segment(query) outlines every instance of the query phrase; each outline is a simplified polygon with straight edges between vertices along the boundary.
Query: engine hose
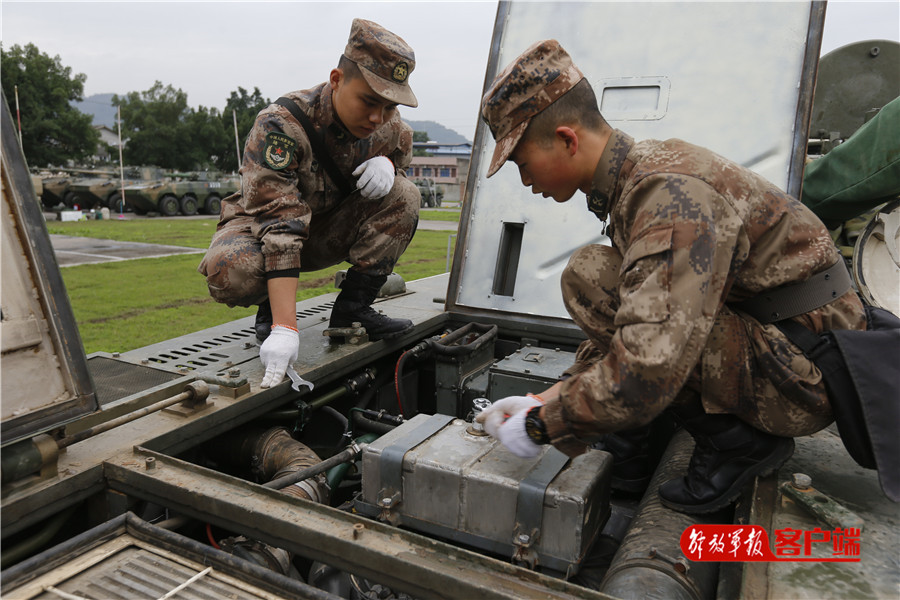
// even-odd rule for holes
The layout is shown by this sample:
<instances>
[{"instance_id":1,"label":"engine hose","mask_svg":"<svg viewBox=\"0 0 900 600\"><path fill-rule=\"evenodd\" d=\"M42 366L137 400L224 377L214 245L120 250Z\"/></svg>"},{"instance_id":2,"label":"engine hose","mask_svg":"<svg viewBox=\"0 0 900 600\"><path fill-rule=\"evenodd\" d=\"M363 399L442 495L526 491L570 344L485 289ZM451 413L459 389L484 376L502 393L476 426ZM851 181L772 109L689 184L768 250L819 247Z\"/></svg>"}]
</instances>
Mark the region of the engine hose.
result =
<instances>
[{"instance_id":1,"label":"engine hose","mask_svg":"<svg viewBox=\"0 0 900 600\"><path fill-rule=\"evenodd\" d=\"M328 470L326 477L327 482L330 490L335 490L344 478L351 465L351 462L345 462ZM359 437L354 440L356 444L367 444L372 442L381 437L376 433L368 433Z\"/></svg>"},{"instance_id":2,"label":"engine hose","mask_svg":"<svg viewBox=\"0 0 900 600\"><path fill-rule=\"evenodd\" d=\"M362 452L362 448L354 444L348 447L340 453L302 470L283 477L278 478L268 482L263 486L275 489L282 489L296 482L305 480L324 472L342 463L352 461Z\"/></svg>"},{"instance_id":3,"label":"engine hose","mask_svg":"<svg viewBox=\"0 0 900 600\"><path fill-rule=\"evenodd\" d=\"M721 515L689 515L663 507L657 492L662 483L685 474L693 449L693 439L683 429L673 436L639 505L635 516L600 586L601 592L623 600L654 598L665 598L673 600L707 600L715 597L718 575L718 562L688 562L681 553L680 538L685 529L694 524L721 522Z\"/></svg>"}]
</instances>

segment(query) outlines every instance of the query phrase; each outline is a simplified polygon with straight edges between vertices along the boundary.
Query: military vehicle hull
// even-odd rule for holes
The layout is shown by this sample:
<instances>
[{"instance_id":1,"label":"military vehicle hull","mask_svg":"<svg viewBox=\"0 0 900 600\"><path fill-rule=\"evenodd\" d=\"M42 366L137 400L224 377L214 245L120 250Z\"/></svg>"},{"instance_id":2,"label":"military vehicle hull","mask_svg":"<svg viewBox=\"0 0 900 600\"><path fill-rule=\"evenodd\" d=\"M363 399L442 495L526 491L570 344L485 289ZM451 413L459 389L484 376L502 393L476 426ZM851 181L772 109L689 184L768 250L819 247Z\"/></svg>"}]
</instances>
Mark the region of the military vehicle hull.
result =
<instances>
[{"instance_id":1,"label":"military vehicle hull","mask_svg":"<svg viewBox=\"0 0 900 600\"><path fill-rule=\"evenodd\" d=\"M223 179L203 181L198 180L192 181L161 180L150 182L146 182L125 187L125 205L138 214L145 214L153 212L166 216L184 215L188 216L200 213L218 215L222 199L238 190L240 186L239 178L227 177Z\"/></svg>"}]
</instances>

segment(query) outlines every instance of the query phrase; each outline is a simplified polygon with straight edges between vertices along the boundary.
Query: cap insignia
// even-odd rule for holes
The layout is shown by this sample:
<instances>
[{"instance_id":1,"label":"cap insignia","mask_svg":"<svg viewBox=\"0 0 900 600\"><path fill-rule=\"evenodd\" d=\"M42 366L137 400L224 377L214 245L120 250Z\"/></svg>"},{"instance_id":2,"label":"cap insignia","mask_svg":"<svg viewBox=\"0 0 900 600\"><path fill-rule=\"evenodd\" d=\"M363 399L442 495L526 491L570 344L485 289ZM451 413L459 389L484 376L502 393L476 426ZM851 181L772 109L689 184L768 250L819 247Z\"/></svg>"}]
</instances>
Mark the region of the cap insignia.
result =
<instances>
[{"instance_id":1,"label":"cap insignia","mask_svg":"<svg viewBox=\"0 0 900 600\"><path fill-rule=\"evenodd\" d=\"M396 81L400 83L405 82L408 76L409 72L408 64L405 62L399 62L394 68L392 72L392 78Z\"/></svg>"}]
</instances>

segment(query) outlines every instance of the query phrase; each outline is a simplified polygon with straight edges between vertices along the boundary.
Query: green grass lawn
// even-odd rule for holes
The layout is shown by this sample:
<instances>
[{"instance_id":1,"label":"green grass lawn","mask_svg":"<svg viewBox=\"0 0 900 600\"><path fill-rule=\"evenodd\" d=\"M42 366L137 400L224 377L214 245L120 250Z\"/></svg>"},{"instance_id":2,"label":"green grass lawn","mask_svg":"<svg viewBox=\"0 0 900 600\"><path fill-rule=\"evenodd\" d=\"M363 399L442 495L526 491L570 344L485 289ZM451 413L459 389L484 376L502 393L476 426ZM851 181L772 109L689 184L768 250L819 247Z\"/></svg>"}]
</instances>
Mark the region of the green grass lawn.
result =
<instances>
[{"instance_id":1,"label":"green grass lawn","mask_svg":"<svg viewBox=\"0 0 900 600\"><path fill-rule=\"evenodd\" d=\"M67 267L61 270L86 352L123 352L255 314L255 308L231 308L214 302L209 296L204 277L196 271L202 255L193 254ZM206 248L215 229L216 218L204 219L146 219L73 222L47 222L49 233L173 245L195 248ZM449 232L419 230L394 270L409 281L445 272ZM345 263L329 269L301 274L298 300L336 291L333 285L334 273L349 266Z\"/></svg>"}]
</instances>

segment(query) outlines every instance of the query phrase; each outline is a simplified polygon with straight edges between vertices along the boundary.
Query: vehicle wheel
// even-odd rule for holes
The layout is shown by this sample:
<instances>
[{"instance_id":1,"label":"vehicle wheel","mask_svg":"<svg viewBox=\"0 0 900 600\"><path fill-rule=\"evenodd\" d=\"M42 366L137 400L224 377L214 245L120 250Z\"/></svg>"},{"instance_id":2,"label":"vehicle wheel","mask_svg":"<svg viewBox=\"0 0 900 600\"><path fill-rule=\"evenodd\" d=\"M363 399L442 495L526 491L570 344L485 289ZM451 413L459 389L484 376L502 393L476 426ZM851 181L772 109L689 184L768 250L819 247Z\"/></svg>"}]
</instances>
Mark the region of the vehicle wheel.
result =
<instances>
[{"instance_id":1,"label":"vehicle wheel","mask_svg":"<svg viewBox=\"0 0 900 600\"><path fill-rule=\"evenodd\" d=\"M199 206L197 198L191 194L185 194L180 201L180 205L181 213L186 216L195 215L198 211L198 206Z\"/></svg>"},{"instance_id":2,"label":"vehicle wheel","mask_svg":"<svg viewBox=\"0 0 900 600\"><path fill-rule=\"evenodd\" d=\"M78 202L78 196L74 192L70 191L64 195L63 200L63 204L68 208L73 208Z\"/></svg>"},{"instance_id":3,"label":"vehicle wheel","mask_svg":"<svg viewBox=\"0 0 900 600\"><path fill-rule=\"evenodd\" d=\"M204 208L204 211L206 214L219 216L221 207L221 200L219 196L211 195L207 197Z\"/></svg>"},{"instance_id":4,"label":"vehicle wheel","mask_svg":"<svg viewBox=\"0 0 900 600\"><path fill-rule=\"evenodd\" d=\"M114 193L109 197L108 202L108 208L113 212L117 213L124 212L124 203L119 193Z\"/></svg>"},{"instance_id":5,"label":"vehicle wheel","mask_svg":"<svg viewBox=\"0 0 900 600\"><path fill-rule=\"evenodd\" d=\"M440 207L441 206L442 198L441 196L436 196L435 202L435 206L438 207Z\"/></svg>"},{"instance_id":6,"label":"vehicle wheel","mask_svg":"<svg viewBox=\"0 0 900 600\"><path fill-rule=\"evenodd\" d=\"M166 216L174 216L178 214L179 210L179 202L175 195L170 194L166 194L158 201L158 209L161 215Z\"/></svg>"}]
</instances>

